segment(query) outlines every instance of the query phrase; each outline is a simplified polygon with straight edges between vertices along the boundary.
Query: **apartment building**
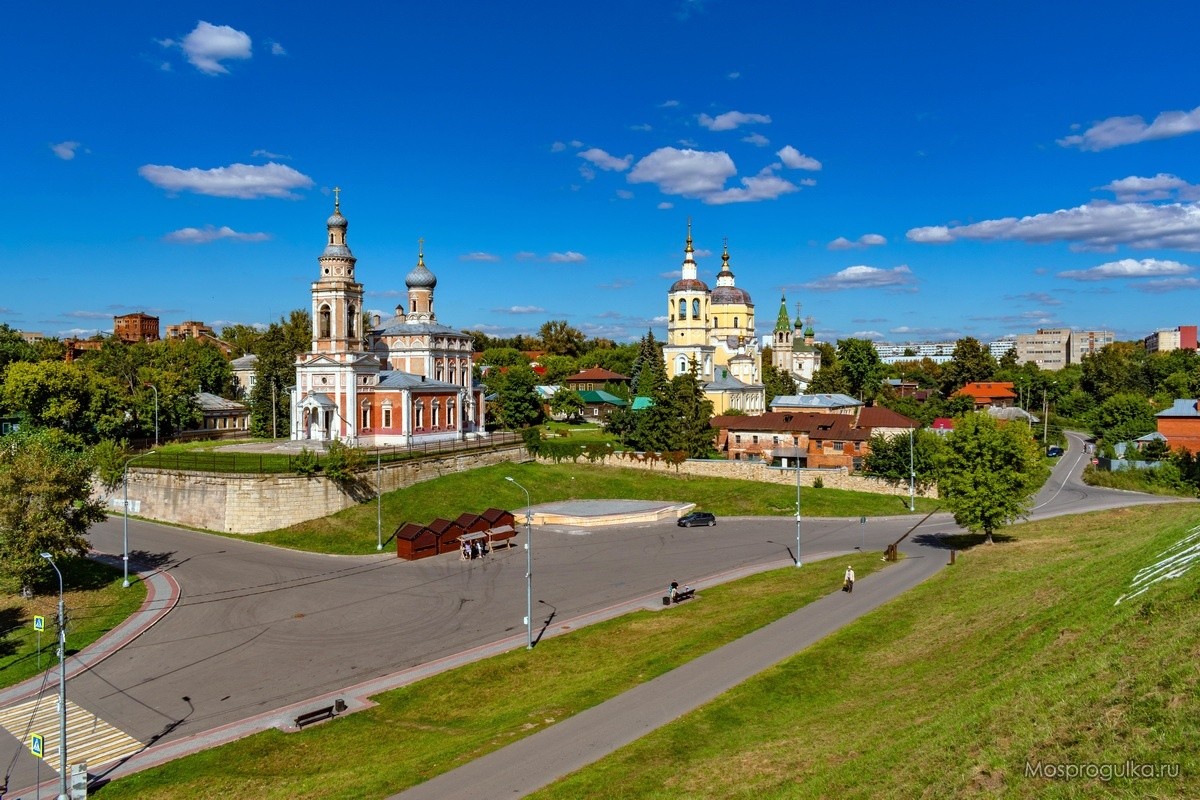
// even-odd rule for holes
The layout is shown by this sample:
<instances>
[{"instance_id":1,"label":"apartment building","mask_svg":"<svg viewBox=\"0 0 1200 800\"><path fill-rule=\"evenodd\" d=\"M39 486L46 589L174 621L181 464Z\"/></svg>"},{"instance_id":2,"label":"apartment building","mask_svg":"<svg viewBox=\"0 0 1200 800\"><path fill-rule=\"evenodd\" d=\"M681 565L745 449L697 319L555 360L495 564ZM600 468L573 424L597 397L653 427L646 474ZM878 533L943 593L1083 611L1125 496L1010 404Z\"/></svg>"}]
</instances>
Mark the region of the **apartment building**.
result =
<instances>
[{"instance_id":1,"label":"apartment building","mask_svg":"<svg viewBox=\"0 0 1200 800\"><path fill-rule=\"evenodd\" d=\"M1197 326L1180 326L1173 329L1160 329L1144 338L1143 343L1148 353L1161 352L1167 352L1178 349L1197 350Z\"/></svg>"}]
</instances>

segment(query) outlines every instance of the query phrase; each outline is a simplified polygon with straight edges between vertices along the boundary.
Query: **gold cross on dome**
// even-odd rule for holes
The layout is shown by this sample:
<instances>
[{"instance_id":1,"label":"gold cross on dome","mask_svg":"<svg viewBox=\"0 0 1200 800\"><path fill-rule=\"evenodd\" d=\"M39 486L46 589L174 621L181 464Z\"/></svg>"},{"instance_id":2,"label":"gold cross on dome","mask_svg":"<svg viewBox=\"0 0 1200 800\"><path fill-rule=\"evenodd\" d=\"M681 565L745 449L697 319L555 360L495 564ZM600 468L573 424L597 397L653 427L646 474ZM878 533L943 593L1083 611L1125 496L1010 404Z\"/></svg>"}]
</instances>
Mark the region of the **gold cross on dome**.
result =
<instances>
[{"instance_id":1,"label":"gold cross on dome","mask_svg":"<svg viewBox=\"0 0 1200 800\"><path fill-rule=\"evenodd\" d=\"M340 203L340 199L339 195L341 190L340 191L340 187L335 186L333 189L333 192L335 196L335 210L339 209Z\"/></svg>"}]
</instances>

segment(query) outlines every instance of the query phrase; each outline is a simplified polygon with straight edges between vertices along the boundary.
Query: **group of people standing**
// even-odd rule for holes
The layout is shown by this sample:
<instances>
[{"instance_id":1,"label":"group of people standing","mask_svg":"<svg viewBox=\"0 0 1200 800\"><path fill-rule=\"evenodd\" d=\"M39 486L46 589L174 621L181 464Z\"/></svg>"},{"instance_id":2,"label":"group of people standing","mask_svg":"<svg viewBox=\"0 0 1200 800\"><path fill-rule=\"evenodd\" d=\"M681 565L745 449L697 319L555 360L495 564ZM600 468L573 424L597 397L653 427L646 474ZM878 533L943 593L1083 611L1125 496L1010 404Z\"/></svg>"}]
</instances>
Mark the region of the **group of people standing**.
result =
<instances>
[{"instance_id":1,"label":"group of people standing","mask_svg":"<svg viewBox=\"0 0 1200 800\"><path fill-rule=\"evenodd\" d=\"M464 541L461 542L462 548L461 560L471 560L486 555L487 551L487 547L485 542L481 540Z\"/></svg>"}]
</instances>

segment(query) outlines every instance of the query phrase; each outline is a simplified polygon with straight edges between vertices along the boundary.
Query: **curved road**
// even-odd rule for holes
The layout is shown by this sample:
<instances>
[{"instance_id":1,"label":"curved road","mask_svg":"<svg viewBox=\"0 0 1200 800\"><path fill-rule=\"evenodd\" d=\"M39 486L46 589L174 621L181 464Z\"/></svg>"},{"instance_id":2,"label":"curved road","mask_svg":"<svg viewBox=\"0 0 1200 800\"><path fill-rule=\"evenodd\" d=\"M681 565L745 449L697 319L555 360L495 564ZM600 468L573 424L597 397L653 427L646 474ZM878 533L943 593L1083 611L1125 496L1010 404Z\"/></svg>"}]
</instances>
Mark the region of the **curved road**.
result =
<instances>
[{"instance_id":1,"label":"curved road","mask_svg":"<svg viewBox=\"0 0 1200 800\"><path fill-rule=\"evenodd\" d=\"M513 637L524 642L525 556L518 546L469 563L450 554L414 562L400 561L393 553L364 557L333 557L290 551L131 519L130 544L133 561L169 571L183 589L174 611L131 644L69 682L69 699L143 743L157 747L378 678ZM787 517L724 519L714 528L680 529L670 522L618 529L535 528L533 541L535 621L572 619L637 601L655 602L671 579L695 584L707 576L750 571L793 558L796 520ZM1173 499L1087 487L1077 478L1085 461L1081 439L1072 433L1070 445L1035 502L1034 518ZM921 519L906 513L898 498L898 516L876 519L802 519L802 559L855 550L881 550ZM0 759L13 765L10 786L33 785L36 764L17 738L0 732ZM121 554L121 518L116 516L92 529L92 545L101 552ZM958 531L948 514L936 514L919 530L926 534ZM909 540L904 549L917 554L924 548Z\"/></svg>"}]
</instances>

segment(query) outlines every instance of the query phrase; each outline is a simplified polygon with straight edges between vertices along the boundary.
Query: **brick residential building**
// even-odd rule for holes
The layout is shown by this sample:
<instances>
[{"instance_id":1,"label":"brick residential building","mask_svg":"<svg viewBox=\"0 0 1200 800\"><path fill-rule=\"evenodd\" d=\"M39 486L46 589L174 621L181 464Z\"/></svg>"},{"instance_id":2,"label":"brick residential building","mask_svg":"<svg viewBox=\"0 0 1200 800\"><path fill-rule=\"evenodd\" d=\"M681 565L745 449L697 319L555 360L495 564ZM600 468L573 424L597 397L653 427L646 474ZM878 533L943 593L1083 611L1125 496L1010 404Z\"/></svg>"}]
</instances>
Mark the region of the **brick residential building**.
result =
<instances>
[{"instance_id":1,"label":"brick residential building","mask_svg":"<svg viewBox=\"0 0 1200 800\"><path fill-rule=\"evenodd\" d=\"M709 424L717 431L715 446L727 459L775 462L783 466L793 466L797 458L803 466L812 468L829 467L844 467L854 470L860 469L864 458L870 452L869 439L876 433L892 436L920 426L917 422L884 407L873 406L864 408L856 415L835 413L779 411L753 416L734 415L714 417Z\"/></svg>"},{"instance_id":2,"label":"brick residential building","mask_svg":"<svg viewBox=\"0 0 1200 800\"><path fill-rule=\"evenodd\" d=\"M140 342L151 342L159 340L159 318L140 312L117 316L114 316L113 335L122 341L129 344Z\"/></svg>"},{"instance_id":3,"label":"brick residential building","mask_svg":"<svg viewBox=\"0 0 1200 800\"><path fill-rule=\"evenodd\" d=\"M1182 449L1194 454L1200 453L1200 410L1196 399L1175 399L1171 408L1156 413L1157 431L1166 439L1168 446L1172 451Z\"/></svg>"},{"instance_id":4,"label":"brick residential building","mask_svg":"<svg viewBox=\"0 0 1200 800\"><path fill-rule=\"evenodd\" d=\"M1001 407L1005 408L1014 406L1017 398L1013 382L976 382L966 384L953 395L964 395L973 398L976 410L991 407Z\"/></svg>"}]
</instances>

